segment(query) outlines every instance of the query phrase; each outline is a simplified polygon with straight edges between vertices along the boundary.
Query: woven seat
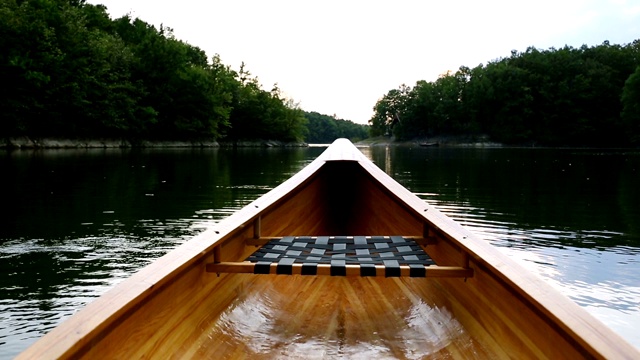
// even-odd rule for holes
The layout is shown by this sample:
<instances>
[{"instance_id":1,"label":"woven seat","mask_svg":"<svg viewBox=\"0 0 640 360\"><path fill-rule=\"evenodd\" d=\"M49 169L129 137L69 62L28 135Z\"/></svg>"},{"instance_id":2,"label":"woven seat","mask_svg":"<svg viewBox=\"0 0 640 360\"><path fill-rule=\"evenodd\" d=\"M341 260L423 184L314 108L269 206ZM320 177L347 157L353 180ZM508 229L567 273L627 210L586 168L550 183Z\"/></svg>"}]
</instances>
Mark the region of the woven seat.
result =
<instances>
[{"instance_id":1,"label":"woven seat","mask_svg":"<svg viewBox=\"0 0 640 360\"><path fill-rule=\"evenodd\" d=\"M265 238L247 239L247 243L261 247L243 262L224 262L216 261L206 265L206 271L219 274L225 273L240 273L294 275L368 276L401 277L454 277L465 278L473 276L473 269L457 266L439 266L434 262L416 241L416 237L388 236L296 236L288 236L280 238ZM214 260L221 257L219 250L214 250ZM424 245L428 242L423 239L420 243Z\"/></svg>"},{"instance_id":2,"label":"woven seat","mask_svg":"<svg viewBox=\"0 0 640 360\"><path fill-rule=\"evenodd\" d=\"M347 265L359 265L361 276L376 276L376 265L383 265L386 277L401 276L401 266L409 266L411 277L425 277L425 266L435 265L435 263L413 239L407 239L400 236L374 236L370 237L360 236L349 237L343 236L296 237L290 236L269 241L246 260L255 263L254 274L267 274L271 272L271 264L277 263L276 274L292 274L293 264L302 264L301 275L317 275L318 264L330 264L330 274L335 276L346 275Z\"/></svg>"}]
</instances>

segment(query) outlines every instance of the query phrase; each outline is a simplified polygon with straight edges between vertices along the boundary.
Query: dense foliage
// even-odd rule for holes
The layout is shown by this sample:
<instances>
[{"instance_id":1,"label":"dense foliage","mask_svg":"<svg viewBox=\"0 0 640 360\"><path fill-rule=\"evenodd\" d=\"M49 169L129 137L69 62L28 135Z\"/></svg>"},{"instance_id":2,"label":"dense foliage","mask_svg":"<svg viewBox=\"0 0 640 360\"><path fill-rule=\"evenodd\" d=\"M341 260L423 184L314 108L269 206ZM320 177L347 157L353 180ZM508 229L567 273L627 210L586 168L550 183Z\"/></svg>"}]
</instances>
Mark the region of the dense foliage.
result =
<instances>
[{"instance_id":1,"label":"dense foliage","mask_svg":"<svg viewBox=\"0 0 640 360\"><path fill-rule=\"evenodd\" d=\"M418 81L414 87L401 86L388 92L374 107L375 114L370 121L373 135L394 134L398 139L461 134L487 134L494 140L507 143L558 145L625 146L640 143L640 39L624 46L612 45L606 42L599 46L574 48L569 46L559 49L540 50L532 47L521 53L513 51L510 57L499 59L474 68L462 67L454 73L447 73L433 82Z\"/></svg>"},{"instance_id":2,"label":"dense foliage","mask_svg":"<svg viewBox=\"0 0 640 360\"><path fill-rule=\"evenodd\" d=\"M0 0L0 134L0 138L27 136L40 137L49 136L71 138L127 138L133 141L144 139L170 140L179 139L208 139L225 137L232 140L261 138L287 141L302 140L306 130L304 113L292 101L282 98L278 90L264 91L242 66L239 73L222 64L218 56L209 59L201 49L176 39L169 28L157 28L139 19L131 19L128 15L112 21L104 6L87 4L84 0Z\"/></svg>"},{"instance_id":3,"label":"dense foliage","mask_svg":"<svg viewBox=\"0 0 640 360\"><path fill-rule=\"evenodd\" d=\"M307 143L324 144L330 143L339 138L347 138L354 142L362 140L368 137L369 131L369 126L355 123L348 120L338 119L334 116L323 115L316 112L304 112L308 123L308 133L305 140Z\"/></svg>"}]
</instances>

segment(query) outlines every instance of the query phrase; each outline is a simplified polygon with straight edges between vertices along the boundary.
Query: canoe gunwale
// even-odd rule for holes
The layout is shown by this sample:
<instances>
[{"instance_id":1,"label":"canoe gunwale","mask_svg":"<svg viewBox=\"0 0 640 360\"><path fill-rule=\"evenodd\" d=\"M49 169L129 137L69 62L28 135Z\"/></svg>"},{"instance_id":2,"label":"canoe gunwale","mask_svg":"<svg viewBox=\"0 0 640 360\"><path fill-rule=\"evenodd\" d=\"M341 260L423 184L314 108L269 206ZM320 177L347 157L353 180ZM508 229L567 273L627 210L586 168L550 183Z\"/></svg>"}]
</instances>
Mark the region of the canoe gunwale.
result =
<instances>
[{"instance_id":1,"label":"canoe gunwale","mask_svg":"<svg viewBox=\"0 0 640 360\"><path fill-rule=\"evenodd\" d=\"M119 323L124 321L158 294L191 271L201 271L205 274L207 265L225 258L224 247L250 231L254 235L254 239L243 238L243 245L255 245L264 240L260 230L260 221L315 180L325 165L337 162L357 164L372 183L423 225L422 237L426 239L425 243L445 242L459 253L459 266L471 268L475 278L477 273L487 274L544 319L578 349L582 349L586 357L607 358L638 358L639 351L568 298L558 292L545 282L438 210L403 187L369 160L349 140L339 139L329 149L295 175L249 204L160 258L108 291L54 329L21 354L17 358L76 358L85 353ZM364 235L392 235L388 234L359 234ZM392 234L410 236L419 234Z\"/></svg>"}]
</instances>

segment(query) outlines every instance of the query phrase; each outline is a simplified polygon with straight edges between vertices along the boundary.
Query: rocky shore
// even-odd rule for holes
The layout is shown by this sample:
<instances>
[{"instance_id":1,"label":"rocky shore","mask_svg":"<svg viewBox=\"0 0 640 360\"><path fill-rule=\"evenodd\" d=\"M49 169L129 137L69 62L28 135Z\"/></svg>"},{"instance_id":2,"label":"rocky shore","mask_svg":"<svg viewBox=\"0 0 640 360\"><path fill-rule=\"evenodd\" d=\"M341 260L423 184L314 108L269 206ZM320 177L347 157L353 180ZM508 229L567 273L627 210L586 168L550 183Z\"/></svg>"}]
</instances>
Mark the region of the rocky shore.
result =
<instances>
[{"instance_id":1,"label":"rocky shore","mask_svg":"<svg viewBox=\"0 0 640 360\"><path fill-rule=\"evenodd\" d=\"M235 142L227 141L219 141L219 146L224 147L288 147L307 147L309 144L302 142L286 142L270 140L253 140L251 141L233 141Z\"/></svg>"},{"instance_id":2,"label":"rocky shore","mask_svg":"<svg viewBox=\"0 0 640 360\"><path fill-rule=\"evenodd\" d=\"M218 141L214 140L200 141L144 141L132 142L120 139L67 139L45 138L36 138L23 137L8 139L0 144L0 148L9 149L71 149L94 148L172 148L185 147L200 148L227 147L305 147L309 145L302 142L285 142L269 140L237 141Z\"/></svg>"},{"instance_id":3,"label":"rocky shore","mask_svg":"<svg viewBox=\"0 0 640 360\"><path fill-rule=\"evenodd\" d=\"M357 143L356 146L384 146L388 145L407 146L434 146L457 147L502 147L503 144L491 141L486 135L470 136L464 135L462 136L440 136L425 138L418 138L410 140L397 141L394 137L382 136L366 139Z\"/></svg>"}]
</instances>

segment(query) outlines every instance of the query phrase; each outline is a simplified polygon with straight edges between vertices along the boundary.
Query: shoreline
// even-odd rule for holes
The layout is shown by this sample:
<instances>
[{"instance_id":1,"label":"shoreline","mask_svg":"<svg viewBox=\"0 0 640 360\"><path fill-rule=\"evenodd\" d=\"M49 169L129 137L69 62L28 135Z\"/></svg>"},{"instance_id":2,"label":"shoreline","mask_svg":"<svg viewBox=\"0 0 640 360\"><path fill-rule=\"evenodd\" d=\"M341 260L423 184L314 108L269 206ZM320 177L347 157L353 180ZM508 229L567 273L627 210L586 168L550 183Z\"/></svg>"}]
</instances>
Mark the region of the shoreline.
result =
<instances>
[{"instance_id":1,"label":"shoreline","mask_svg":"<svg viewBox=\"0 0 640 360\"><path fill-rule=\"evenodd\" d=\"M21 150L70 149L135 149L158 148L286 148L307 147L317 145L304 142L285 142L273 140L247 140L229 141L219 140L161 141L144 140L135 142L122 139L75 139L53 138L38 138L21 137L5 139L0 144L0 150L10 151ZM380 136L359 141L353 144L358 147L396 146L435 148L441 147L476 148L541 148L594 149L638 149L634 147L613 147L579 146L550 146L533 143L525 144L506 144L490 141L487 136L441 136L398 141L391 137Z\"/></svg>"},{"instance_id":2,"label":"shoreline","mask_svg":"<svg viewBox=\"0 0 640 360\"><path fill-rule=\"evenodd\" d=\"M363 140L354 144L358 147L391 146L424 147L427 148L436 148L440 147L453 148L503 148L507 149L518 148L541 149L619 149L639 150L639 147L618 147L614 146L600 147L596 146L556 145L549 145L534 143L506 144L492 141L486 136L482 135L478 136L473 136L463 135L461 136L441 136L416 138L409 140L404 140L398 141L391 137L380 136Z\"/></svg>"},{"instance_id":3,"label":"shoreline","mask_svg":"<svg viewBox=\"0 0 640 360\"><path fill-rule=\"evenodd\" d=\"M369 146L386 146L390 145L399 146L410 146L433 147L437 147L441 146L446 147L488 147L493 148L506 147L504 144L496 142L490 141L487 136L441 136L416 138L409 140L402 140L398 141L393 137L380 136L363 140L354 145L362 147Z\"/></svg>"},{"instance_id":4,"label":"shoreline","mask_svg":"<svg viewBox=\"0 0 640 360\"><path fill-rule=\"evenodd\" d=\"M22 137L7 139L0 144L0 149L11 150L28 150L51 149L88 149L141 148L217 148L222 147L226 148L233 147L307 147L309 144L302 142L286 142L270 140L223 141L210 140L174 141L158 141L144 140L134 143L127 140L119 139L73 139L51 138L37 138Z\"/></svg>"}]
</instances>

